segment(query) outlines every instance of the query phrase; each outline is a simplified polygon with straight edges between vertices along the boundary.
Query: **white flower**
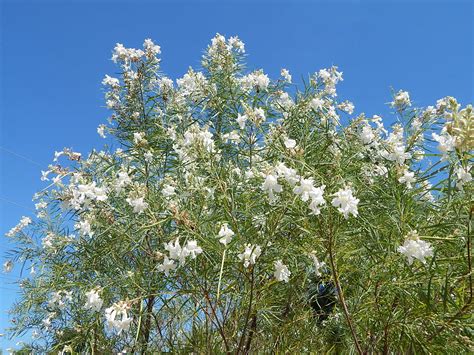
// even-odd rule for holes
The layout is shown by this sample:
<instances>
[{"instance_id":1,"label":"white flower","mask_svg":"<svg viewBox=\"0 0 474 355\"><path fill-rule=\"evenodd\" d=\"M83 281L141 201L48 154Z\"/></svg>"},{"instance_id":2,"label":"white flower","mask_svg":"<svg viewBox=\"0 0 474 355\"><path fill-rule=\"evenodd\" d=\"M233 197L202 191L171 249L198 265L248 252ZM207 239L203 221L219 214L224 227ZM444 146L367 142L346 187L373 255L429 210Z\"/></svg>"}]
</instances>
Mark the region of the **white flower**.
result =
<instances>
[{"instance_id":1,"label":"white flower","mask_svg":"<svg viewBox=\"0 0 474 355\"><path fill-rule=\"evenodd\" d=\"M296 140L288 138L287 136L284 140L284 144L287 149L291 149L295 148L297 143L296 144Z\"/></svg>"},{"instance_id":2,"label":"white flower","mask_svg":"<svg viewBox=\"0 0 474 355\"><path fill-rule=\"evenodd\" d=\"M32 223L32 220L28 217L23 216L18 224L14 227L8 232L6 234L7 237L13 237L13 236L21 231L30 224Z\"/></svg>"},{"instance_id":3,"label":"white flower","mask_svg":"<svg viewBox=\"0 0 474 355\"><path fill-rule=\"evenodd\" d=\"M287 283L289 282L289 278L291 274L287 266L283 264L281 260L277 260L274 264L275 269L274 273L274 277L275 277L277 281L284 281Z\"/></svg>"},{"instance_id":4,"label":"white flower","mask_svg":"<svg viewBox=\"0 0 474 355\"><path fill-rule=\"evenodd\" d=\"M166 276L169 276L169 272L172 270L176 269L177 266L176 265L174 260L170 260L167 255L166 257L165 255L163 263L158 266L158 269L160 272L164 272Z\"/></svg>"},{"instance_id":5,"label":"white flower","mask_svg":"<svg viewBox=\"0 0 474 355\"><path fill-rule=\"evenodd\" d=\"M458 167L455 171L457 178L456 186L459 188L462 188L464 184L468 183L472 181L472 176L470 172L471 167L469 164L465 169L461 166Z\"/></svg>"},{"instance_id":6,"label":"white flower","mask_svg":"<svg viewBox=\"0 0 474 355\"><path fill-rule=\"evenodd\" d=\"M150 39L145 39L144 43L143 44L143 48L144 48L147 55L148 56L154 56L161 53L161 49L159 45L154 44L154 42Z\"/></svg>"},{"instance_id":7,"label":"white flower","mask_svg":"<svg viewBox=\"0 0 474 355\"><path fill-rule=\"evenodd\" d=\"M338 106L339 109L351 115L353 112L355 107L354 104L348 101L347 101L340 103Z\"/></svg>"},{"instance_id":8,"label":"white flower","mask_svg":"<svg viewBox=\"0 0 474 355\"><path fill-rule=\"evenodd\" d=\"M163 186L162 193L165 198L169 198L175 195L175 187L171 186L173 185L166 184Z\"/></svg>"},{"instance_id":9,"label":"white flower","mask_svg":"<svg viewBox=\"0 0 474 355\"><path fill-rule=\"evenodd\" d=\"M321 187L315 188L309 193L311 198L311 201L309 207L312 211L313 216L314 215L319 215L320 213L320 207L324 205L326 203L323 196L325 187L325 185L322 185Z\"/></svg>"},{"instance_id":10,"label":"white flower","mask_svg":"<svg viewBox=\"0 0 474 355\"><path fill-rule=\"evenodd\" d=\"M327 264L323 261L320 262L316 255L316 252L314 251L310 253L310 255L313 260L314 267L316 276L321 276L321 269L323 269L326 265Z\"/></svg>"},{"instance_id":11,"label":"white flower","mask_svg":"<svg viewBox=\"0 0 474 355\"><path fill-rule=\"evenodd\" d=\"M179 237L175 239L174 244L172 241L168 243L164 243L164 249L168 251L170 259L179 260L181 264L184 264L185 259L186 255L186 252L183 253L183 249L180 245L179 241Z\"/></svg>"},{"instance_id":12,"label":"white flower","mask_svg":"<svg viewBox=\"0 0 474 355\"><path fill-rule=\"evenodd\" d=\"M89 309L95 312L98 312L101 308L103 304L103 300L101 298L97 289L93 289L85 293L85 294L87 298L86 302L84 306L85 309Z\"/></svg>"},{"instance_id":13,"label":"white flower","mask_svg":"<svg viewBox=\"0 0 474 355\"><path fill-rule=\"evenodd\" d=\"M202 253L203 252L202 248L197 245L197 241L195 240L190 240L192 241L188 241L186 246L185 248L187 252L187 254L191 255L192 259L195 259L197 255Z\"/></svg>"},{"instance_id":14,"label":"white flower","mask_svg":"<svg viewBox=\"0 0 474 355\"><path fill-rule=\"evenodd\" d=\"M132 183L132 180L126 171L119 171L117 175L117 177L115 185L115 189L117 193L120 193L126 185L128 185Z\"/></svg>"},{"instance_id":15,"label":"white flower","mask_svg":"<svg viewBox=\"0 0 474 355\"><path fill-rule=\"evenodd\" d=\"M248 119L246 115L244 115L238 114L238 116L236 120L239 125L240 129L244 130L243 129L245 128L245 124L247 120Z\"/></svg>"},{"instance_id":16,"label":"white flower","mask_svg":"<svg viewBox=\"0 0 474 355\"><path fill-rule=\"evenodd\" d=\"M270 82L270 80L267 75L262 72L260 72L256 74L254 78L257 89L258 88L262 90L266 90Z\"/></svg>"},{"instance_id":17,"label":"white flower","mask_svg":"<svg viewBox=\"0 0 474 355\"><path fill-rule=\"evenodd\" d=\"M101 138L106 138L105 132L106 126L103 124L102 124L98 126L97 131L97 132Z\"/></svg>"},{"instance_id":18,"label":"white flower","mask_svg":"<svg viewBox=\"0 0 474 355\"><path fill-rule=\"evenodd\" d=\"M265 191L268 193L270 201L274 201L276 197L275 197L274 193L279 193L282 191L282 187L278 182L277 176L270 174L265 177L265 180L261 187L263 191Z\"/></svg>"},{"instance_id":19,"label":"white flower","mask_svg":"<svg viewBox=\"0 0 474 355\"><path fill-rule=\"evenodd\" d=\"M227 223L223 223L221 227L219 232L218 237L220 237L219 241L226 246L231 240L235 233L229 228Z\"/></svg>"},{"instance_id":20,"label":"white flower","mask_svg":"<svg viewBox=\"0 0 474 355\"><path fill-rule=\"evenodd\" d=\"M105 310L105 314L107 325L112 328L118 331L118 334L120 334L124 331L128 331L132 320L128 315L127 311L131 308L124 300L119 302L115 303L110 307Z\"/></svg>"},{"instance_id":21,"label":"white flower","mask_svg":"<svg viewBox=\"0 0 474 355\"><path fill-rule=\"evenodd\" d=\"M339 212L343 214L346 219L349 217L349 213L356 217L358 216L358 212L357 207L360 199L355 198L351 189L346 187L345 189L341 189L333 195L335 196L332 201L332 205L337 208Z\"/></svg>"},{"instance_id":22,"label":"white flower","mask_svg":"<svg viewBox=\"0 0 474 355\"><path fill-rule=\"evenodd\" d=\"M48 307L53 308L53 307L57 307L60 309L64 309L66 305L66 301L67 302L72 300L72 292L70 291L60 290L58 291L53 293L50 298L48 302Z\"/></svg>"},{"instance_id":23,"label":"white flower","mask_svg":"<svg viewBox=\"0 0 474 355\"><path fill-rule=\"evenodd\" d=\"M283 163L281 161L275 168L275 170L279 177L283 177L289 184L293 186L300 180L300 176L297 173L295 169L289 168Z\"/></svg>"},{"instance_id":24,"label":"white flower","mask_svg":"<svg viewBox=\"0 0 474 355\"><path fill-rule=\"evenodd\" d=\"M270 82L268 76L261 71L258 71L251 73L243 77L242 77L241 81L242 87L246 90L250 90L254 88L261 90L266 90Z\"/></svg>"},{"instance_id":25,"label":"white flower","mask_svg":"<svg viewBox=\"0 0 474 355\"><path fill-rule=\"evenodd\" d=\"M223 141L227 143L228 142L236 143L236 144L240 142L241 138L241 137L237 131L235 130L234 130L230 132L222 135L222 137Z\"/></svg>"},{"instance_id":26,"label":"white flower","mask_svg":"<svg viewBox=\"0 0 474 355\"><path fill-rule=\"evenodd\" d=\"M141 132L136 132L134 133L133 134L133 140L135 145L146 144L147 142L147 140L143 137L145 137L145 133Z\"/></svg>"},{"instance_id":27,"label":"white flower","mask_svg":"<svg viewBox=\"0 0 474 355\"><path fill-rule=\"evenodd\" d=\"M144 157L146 162L148 163L152 163L153 159L153 153L150 151L148 151L144 153Z\"/></svg>"},{"instance_id":28,"label":"white flower","mask_svg":"<svg viewBox=\"0 0 474 355\"><path fill-rule=\"evenodd\" d=\"M80 234L84 236L89 235L87 236L92 237L94 233L92 230L90 222L86 220L81 220L75 224L75 227L78 231L79 229Z\"/></svg>"},{"instance_id":29,"label":"white flower","mask_svg":"<svg viewBox=\"0 0 474 355\"><path fill-rule=\"evenodd\" d=\"M261 247L257 245L246 244L244 252L240 254L238 254L239 259L244 262L244 267L250 267L248 266L253 265L256 263L256 259L260 256L261 252Z\"/></svg>"},{"instance_id":30,"label":"white flower","mask_svg":"<svg viewBox=\"0 0 474 355\"><path fill-rule=\"evenodd\" d=\"M310 107L314 110L317 111L322 109L324 104L324 100L320 98L313 98L310 103Z\"/></svg>"},{"instance_id":31,"label":"white flower","mask_svg":"<svg viewBox=\"0 0 474 355\"><path fill-rule=\"evenodd\" d=\"M418 131L422 126L422 120L418 117L416 117L412 120L411 125L411 126L414 131Z\"/></svg>"},{"instance_id":32,"label":"white flower","mask_svg":"<svg viewBox=\"0 0 474 355\"><path fill-rule=\"evenodd\" d=\"M237 52L241 53L245 53L245 46L243 42L236 36L235 36L228 38L228 43L230 48L234 48Z\"/></svg>"},{"instance_id":33,"label":"white flower","mask_svg":"<svg viewBox=\"0 0 474 355\"><path fill-rule=\"evenodd\" d=\"M405 255L408 259L408 263L411 265L414 259L419 259L422 263L426 263L425 258L433 256L433 250L430 243L424 241L419 239L418 235L415 230L415 232L411 233L407 236L405 241L403 245L398 247L397 251Z\"/></svg>"},{"instance_id":34,"label":"white flower","mask_svg":"<svg viewBox=\"0 0 474 355\"><path fill-rule=\"evenodd\" d=\"M438 149L444 154L455 149L455 139L445 131L441 131L441 135L435 134L437 133L432 133L432 138L436 141L438 142Z\"/></svg>"},{"instance_id":35,"label":"white flower","mask_svg":"<svg viewBox=\"0 0 474 355\"><path fill-rule=\"evenodd\" d=\"M290 96L287 92L279 92L275 102L284 108L289 108L293 106L294 106L294 102Z\"/></svg>"},{"instance_id":36,"label":"white flower","mask_svg":"<svg viewBox=\"0 0 474 355\"><path fill-rule=\"evenodd\" d=\"M400 90L395 96L394 99L395 100L391 103L392 107L398 107L411 106L411 102L410 100L409 93L405 91Z\"/></svg>"},{"instance_id":37,"label":"white flower","mask_svg":"<svg viewBox=\"0 0 474 355\"><path fill-rule=\"evenodd\" d=\"M3 265L3 271L4 273L8 273L12 271L14 265L12 260L7 260Z\"/></svg>"},{"instance_id":38,"label":"white flower","mask_svg":"<svg viewBox=\"0 0 474 355\"><path fill-rule=\"evenodd\" d=\"M295 186L293 190L293 192L301 197L302 201L306 202L310 198L310 194L315 188L313 184L314 184L314 180L311 178L306 179L302 178L299 186Z\"/></svg>"},{"instance_id":39,"label":"white flower","mask_svg":"<svg viewBox=\"0 0 474 355\"><path fill-rule=\"evenodd\" d=\"M109 86L113 88L119 87L119 79L108 76L110 75L105 75L105 77L102 82L102 85L107 86Z\"/></svg>"},{"instance_id":40,"label":"white flower","mask_svg":"<svg viewBox=\"0 0 474 355\"><path fill-rule=\"evenodd\" d=\"M41 174L42 174L41 178L41 181L49 181L48 175L52 172L50 170L44 171L42 169Z\"/></svg>"},{"instance_id":41,"label":"white flower","mask_svg":"<svg viewBox=\"0 0 474 355\"><path fill-rule=\"evenodd\" d=\"M103 201L107 200L106 188L104 187L101 188L96 186L96 182L93 182L89 184L81 184L72 190L72 199L69 201L72 207L78 210L82 209L83 207L87 207L91 201Z\"/></svg>"},{"instance_id":42,"label":"white flower","mask_svg":"<svg viewBox=\"0 0 474 355\"><path fill-rule=\"evenodd\" d=\"M407 169L404 169L403 171L403 175L397 180L401 183L405 183L408 189L411 189L412 187L412 183L414 183L416 182L416 178L414 176L415 174Z\"/></svg>"},{"instance_id":43,"label":"white flower","mask_svg":"<svg viewBox=\"0 0 474 355\"><path fill-rule=\"evenodd\" d=\"M214 142L212 138L213 134L207 130L200 130L197 126L193 126L185 132L184 137L184 141L183 143L185 147L189 147L193 145L197 145L203 147L206 151L210 153L214 152L215 147Z\"/></svg>"},{"instance_id":44,"label":"white flower","mask_svg":"<svg viewBox=\"0 0 474 355\"><path fill-rule=\"evenodd\" d=\"M143 197L139 197L141 198L127 198L126 200L128 204L132 207L133 207L133 212L136 213L140 214L144 212L148 207L149 206L147 202L145 202Z\"/></svg>"},{"instance_id":45,"label":"white flower","mask_svg":"<svg viewBox=\"0 0 474 355\"><path fill-rule=\"evenodd\" d=\"M369 144L375 139L375 135L372 128L368 125L364 125L361 130L359 136L363 144Z\"/></svg>"},{"instance_id":46,"label":"white flower","mask_svg":"<svg viewBox=\"0 0 474 355\"><path fill-rule=\"evenodd\" d=\"M257 125L265 121L266 117L265 115L265 111L261 108L257 108L253 110L252 115L253 122Z\"/></svg>"},{"instance_id":47,"label":"white flower","mask_svg":"<svg viewBox=\"0 0 474 355\"><path fill-rule=\"evenodd\" d=\"M281 69L280 75L282 76L287 83L291 83L292 81L292 77L288 70L286 69Z\"/></svg>"}]
</instances>

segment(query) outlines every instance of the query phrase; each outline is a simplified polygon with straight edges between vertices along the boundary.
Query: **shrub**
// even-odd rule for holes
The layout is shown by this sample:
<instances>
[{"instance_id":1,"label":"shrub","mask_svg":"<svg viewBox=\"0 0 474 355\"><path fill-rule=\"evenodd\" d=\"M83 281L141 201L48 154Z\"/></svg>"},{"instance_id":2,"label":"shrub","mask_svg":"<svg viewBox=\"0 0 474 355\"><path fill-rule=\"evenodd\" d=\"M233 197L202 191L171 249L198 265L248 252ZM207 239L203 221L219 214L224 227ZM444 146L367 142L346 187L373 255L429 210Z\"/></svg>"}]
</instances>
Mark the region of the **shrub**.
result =
<instances>
[{"instance_id":1,"label":"shrub","mask_svg":"<svg viewBox=\"0 0 474 355\"><path fill-rule=\"evenodd\" d=\"M33 330L31 349L89 353L170 351L175 352L338 352L401 353L468 352L472 347L472 184L471 169L474 128L472 106L463 107L451 96L438 100L435 107L413 108L407 91L395 92L391 105L395 116L390 130L379 116L353 115L354 105L348 101L337 101L336 86L343 74L335 67L318 71L298 91L292 84L291 74L283 68L280 79L272 80L261 70L245 72L244 44L236 37L215 36L203 56L201 72L191 69L175 82L159 73L160 47L146 39L142 51L116 45L112 59L120 66L120 78L105 77L106 103L113 112L107 125L98 126L100 136L111 135L120 148L92 152L85 158L68 148L54 156L62 165L51 165L42 177L51 184L36 195L38 215L33 221L27 216L7 234L14 244L14 259L34 268L35 274L21 281L22 295L14 309L13 335Z\"/></svg>"}]
</instances>

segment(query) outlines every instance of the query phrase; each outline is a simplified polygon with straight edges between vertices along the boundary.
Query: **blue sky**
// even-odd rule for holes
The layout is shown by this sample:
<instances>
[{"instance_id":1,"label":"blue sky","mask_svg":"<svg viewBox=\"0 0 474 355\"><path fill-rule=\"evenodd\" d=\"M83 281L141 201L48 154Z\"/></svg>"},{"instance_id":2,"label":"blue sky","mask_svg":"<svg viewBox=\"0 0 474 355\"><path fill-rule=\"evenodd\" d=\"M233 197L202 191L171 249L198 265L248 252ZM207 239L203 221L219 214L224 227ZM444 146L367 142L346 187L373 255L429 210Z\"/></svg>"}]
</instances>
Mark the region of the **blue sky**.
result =
<instances>
[{"instance_id":1,"label":"blue sky","mask_svg":"<svg viewBox=\"0 0 474 355\"><path fill-rule=\"evenodd\" d=\"M391 88L408 90L415 105L427 106L446 95L456 96L462 104L473 102L474 1L287 1L194 2L178 1L10 1L0 0L0 224L1 236L16 224L21 216L33 214L32 195L44 186L40 179L40 170L51 162L54 151L67 146L85 154L93 148L100 148L105 142L96 135L96 127L107 119L108 113L104 107L101 81L105 73L114 74L116 69L110 59L112 49L117 41L129 47L140 47L144 38L153 38L162 48L162 70L174 79L183 75L189 66L199 67L200 55L216 32L226 35L238 35L246 44L249 68L263 68L271 77L276 77L283 66L289 69L295 82L321 68L337 64L344 73L344 81L339 87L339 97L354 101L357 112L389 114L386 105L391 99ZM10 275L0 274L0 334L8 322L7 310L15 298L17 288L10 282L19 278L19 265ZM2 257L11 246L4 237L0 236L0 250ZM0 350L16 343L0 336Z\"/></svg>"}]
</instances>

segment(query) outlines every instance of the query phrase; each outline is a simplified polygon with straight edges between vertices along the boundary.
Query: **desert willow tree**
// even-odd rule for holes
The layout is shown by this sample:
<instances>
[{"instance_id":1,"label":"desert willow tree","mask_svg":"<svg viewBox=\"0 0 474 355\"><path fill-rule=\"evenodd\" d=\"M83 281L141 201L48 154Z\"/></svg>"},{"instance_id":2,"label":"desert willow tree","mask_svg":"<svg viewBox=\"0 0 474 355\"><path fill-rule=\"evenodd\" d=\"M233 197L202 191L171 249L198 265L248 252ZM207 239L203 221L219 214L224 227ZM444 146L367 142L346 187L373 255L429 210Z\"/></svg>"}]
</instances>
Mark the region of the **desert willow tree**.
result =
<instances>
[{"instance_id":1,"label":"desert willow tree","mask_svg":"<svg viewBox=\"0 0 474 355\"><path fill-rule=\"evenodd\" d=\"M353 103L336 100L336 85L343 77L336 67L323 69L311 76L301 92L293 88L291 74L283 68L279 79L271 81L263 71L244 72L244 44L236 37L215 36L203 56L202 71L190 70L175 82L159 73L160 47L146 39L142 50L116 45L112 58L120 67L120 78L105 77L107 107L113 112L107 124L98 127L100 136L111 135L120 146L117 150L94 151L85 158L69 149L55 153L55 162L42 175L51 184L35 196L38 214L34 220L26 217L7 234L14 246L7 270L16 262L32 268L32 274L21 281L22 295L13 310L12 334L32 334L30 349L93 353L165 351L211 353L284 352L409 352L472 351L472 193L471 170L474 129L472 106L462 107L452 96L438 100L435 106L413 109L408 92L395 92L391 104L395 117L393 127L385 127L380 116L353 115Z\"/></svg>"}]
</instances>

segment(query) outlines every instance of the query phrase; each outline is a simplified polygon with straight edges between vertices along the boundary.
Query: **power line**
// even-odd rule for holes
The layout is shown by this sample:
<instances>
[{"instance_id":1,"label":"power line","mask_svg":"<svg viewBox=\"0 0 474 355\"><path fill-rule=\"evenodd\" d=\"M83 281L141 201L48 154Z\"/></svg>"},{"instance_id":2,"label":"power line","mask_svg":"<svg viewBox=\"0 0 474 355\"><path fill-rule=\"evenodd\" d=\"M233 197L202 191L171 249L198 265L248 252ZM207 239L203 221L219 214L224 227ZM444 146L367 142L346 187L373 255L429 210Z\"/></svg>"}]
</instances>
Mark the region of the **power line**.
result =
<instances>
[{"instance_id":1,"label":"power line","mask_svg":"<svg viewBox=\"0 0 474 355\"><path fill-rule=\"evenodd\" d=\"M21 204L14 201L9 200L2 197L0 197L0 201L1 200L3 201L11 204L14 205L21 207L30 211L34 211L31 207L27 207L27 206Z\"/></svg>"},{"instance_id":2,"label":"power line","mask_svg":"<svg viewBox=\"0 0 474 355\"><path fill-rule=\"evenodd\" d=\"M0 150L1 149L6 152L10 154L25 160L29 162L42 168L44 167L44 165L37 162L27 157L17 153L11 150L4 147L0 146Z\"/></svg>"}]
</instances>

